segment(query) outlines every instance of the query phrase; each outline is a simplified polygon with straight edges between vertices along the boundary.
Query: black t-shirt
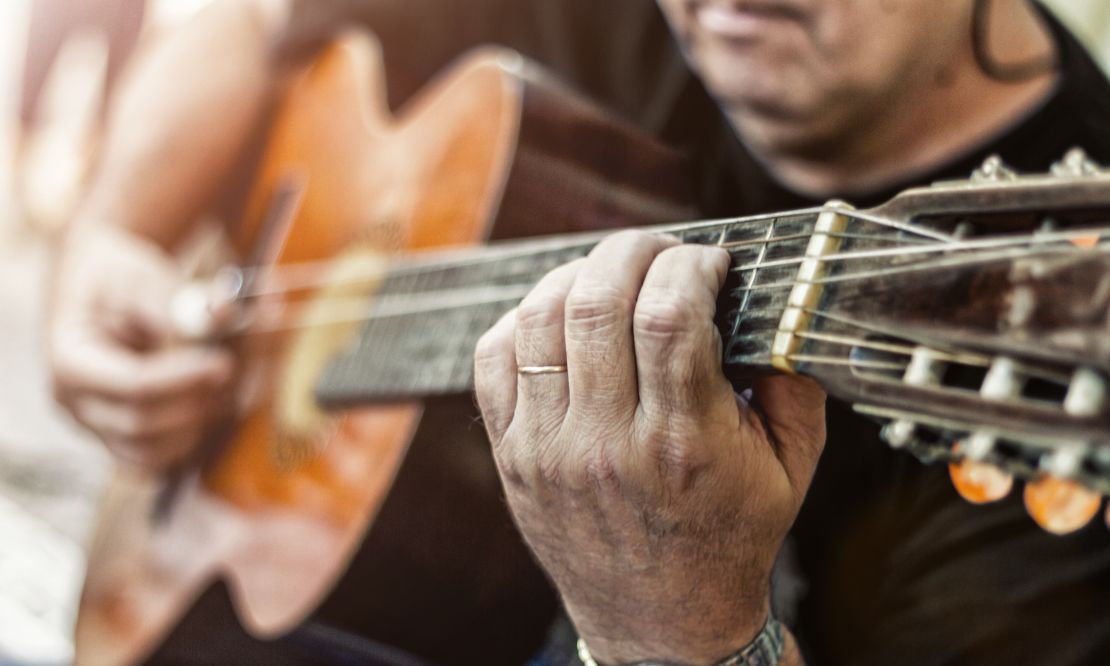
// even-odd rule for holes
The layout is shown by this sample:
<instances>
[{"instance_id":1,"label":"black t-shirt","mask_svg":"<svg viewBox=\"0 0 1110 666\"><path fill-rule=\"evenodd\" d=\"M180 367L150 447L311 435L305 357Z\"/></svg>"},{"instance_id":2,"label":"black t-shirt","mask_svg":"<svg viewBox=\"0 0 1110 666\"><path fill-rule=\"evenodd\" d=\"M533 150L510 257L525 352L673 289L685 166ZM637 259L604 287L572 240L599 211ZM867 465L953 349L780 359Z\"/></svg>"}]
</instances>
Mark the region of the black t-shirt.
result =
<instances>
[{"instance_id":1,"label":"black t-shirt","mask_svg":"<svg viewBox=\"0 0 1110 666\"><path fill-rule=\"evenodd\" d=\"M783 558L791 585L777 600L811 664L1110 664L1110 532L1101 520L1074 535L1059 538L1042 532L1025 513L1019 493L991 506L969 506L955 494L944 466L927 466L880 443L876 426L837 401L829 403L829 442ZM399 104L451 57L478 43L495 42L519 49L641 128L687 149L696 159L696 179L706 215L743 215L818 205L780 185L748 155L697 80L688 71L654 3L643 0L409 0L388 3L361 0L301 0L293 20L316 26L285 46L289 55L309 50L337 29L339 15L376 28L383 38L392 103ZM1020 171L1044 171L1072 146L1082 146L1097 160L1110 164L1110 84L1077 41L1056 20L1049 18L1061 55L1060 83L1050 98L1013 127L933 171L882 192L842 193L857 206L875 205L906 186L967 176L990 154L998 154ZM269 663L306 663L294 650L298 644L333 662L365 648L315 625L272 647L250 641L219 653L264 654ZM358 571L338 598L330 601L318 619L358 633ZM175 649L193 651L200 634L189 634L188 625L161 654L169 661ZM194 616L227 617L226 601L209 595ZM461 647L448 661L465 664L473 646ZM437 648L424 654L451 654ZM539 605L550 603L536 591ZM495 631L480 640L497 640Z\"/></svg>"}]
</instances>

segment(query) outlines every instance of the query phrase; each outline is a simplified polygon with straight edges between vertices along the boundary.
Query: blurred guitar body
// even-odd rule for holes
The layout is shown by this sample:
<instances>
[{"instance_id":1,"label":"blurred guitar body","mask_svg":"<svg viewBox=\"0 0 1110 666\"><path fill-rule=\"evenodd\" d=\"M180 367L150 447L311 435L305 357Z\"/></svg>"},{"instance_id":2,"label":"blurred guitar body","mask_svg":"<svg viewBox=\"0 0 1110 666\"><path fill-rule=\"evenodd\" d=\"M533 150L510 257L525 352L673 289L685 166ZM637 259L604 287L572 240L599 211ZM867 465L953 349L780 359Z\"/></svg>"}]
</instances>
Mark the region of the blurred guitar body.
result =
<instances>
[{"instance_id":1,"label":"blurred guitar body","mask_svg":"<svg viewBox=\"0 0 1110 666\"><path fill-rule=\"evenodd\" d=\"M353 322L243 338L246 373L258 396L244 417L216 442L210 455L171 483L121 470L106 495L81 601L77 630L77 663L101 666L141 661L154 651L203 592L220 579L227 584L240 622L254 637L279 637L320 608L356 608L354 624L380 641L399 644L432 659L451 654L460 633L495 647L498 641L539 640L554 608L554 598L509 521L484 435L469 396L374 406L328 415L315 408L311 388L328 358L359 328ZM248 270L327 264L336 275L401 251L478 244L489 238L661 222L689 215L680 158L555 87L512 53L490 49L469 56L432 84L395 118L386 109L378 50L367 37L350 37L332 46L292 84L274 118L241 224L234 234ZM358 565L347 580L341 578L357 550ZM373 285L365 286L352 297L370 299Z\"/></svg>"}]
</instances>

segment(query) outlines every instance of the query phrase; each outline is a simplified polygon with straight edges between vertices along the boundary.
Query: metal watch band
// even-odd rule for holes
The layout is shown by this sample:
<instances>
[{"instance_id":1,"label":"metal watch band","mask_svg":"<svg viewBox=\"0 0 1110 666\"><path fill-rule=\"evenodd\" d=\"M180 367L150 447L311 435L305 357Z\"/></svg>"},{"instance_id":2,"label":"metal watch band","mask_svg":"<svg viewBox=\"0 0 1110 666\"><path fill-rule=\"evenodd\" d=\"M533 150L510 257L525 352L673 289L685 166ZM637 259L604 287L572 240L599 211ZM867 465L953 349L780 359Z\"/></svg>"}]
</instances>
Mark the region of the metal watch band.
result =
<instances>
[{"instance_id":1,"label":"metal watch band","mask_svg":"<svg viewBox=\"0 0 1110 666\"><path fill-rule=\"evenodd\" d=\"M772 615L767 620L760 632L752 642L735 653L711 666L777 666L782 660L785 650L785 636L782 624ZM579 639L577 643L578 658L584 666L599 666L590 653L584 641ZM637 662L629 666L677 666L668 662L654 661L649 660Z\"/></svg>"}]
</instances>

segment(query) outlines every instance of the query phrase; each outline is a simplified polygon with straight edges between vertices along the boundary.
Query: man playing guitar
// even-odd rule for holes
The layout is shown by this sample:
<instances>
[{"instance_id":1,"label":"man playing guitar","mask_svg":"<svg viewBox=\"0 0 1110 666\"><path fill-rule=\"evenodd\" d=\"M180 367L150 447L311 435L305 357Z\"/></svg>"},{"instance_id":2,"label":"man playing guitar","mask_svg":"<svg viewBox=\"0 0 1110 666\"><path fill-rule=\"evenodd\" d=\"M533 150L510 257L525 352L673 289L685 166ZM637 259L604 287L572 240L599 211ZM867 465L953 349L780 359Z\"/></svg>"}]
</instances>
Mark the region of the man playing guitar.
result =
<instances>
[{"instance_id":1,"label":"man playing guitar","mask_svg":"<svg viewBox=\"0 0 1110 666\"><path fill-rule=\"evenodd\" d=\"M963 176L992 152L1024 170L1043 170L1074 144L1110 162L1110 85L1078 44L1042 7L1026 0L687 0L580 2L220 1L139 65L115 106L108 145L66 244L55 293L50 342L57 393L65 406L124 460L165 471L189 454L232 390L234 358L222 347L175 344L167 305L181 278L169 254L224 180L287 68L347 23L368 24L382 34L387 61L399 70L393 93L404 95L450 54L480 41L502 41L542 60L640 125L693 151L705 213L734 215L805 206L839 196L866 206L909 184ZM1104 592L1110 579L1110 539L1100 532L1059 539L1039 532L1014 500L977 514L955 497L942 471L878 446L876 427L825 397L813 381L788 376L762 379L736 397L720 369L711 316L729 258L721 250L684 246L641 233L619 233L602 242L587 258L554 270L483 338L476 354L477 394L510 507L527 543L557 587L577 633L598 663L715 663L727 659L868 663L1095 663L1110 655ZM771 608L792 628L778 636ZM805 581L791 595L784 580Z\"/></svg>"}]
</instances>

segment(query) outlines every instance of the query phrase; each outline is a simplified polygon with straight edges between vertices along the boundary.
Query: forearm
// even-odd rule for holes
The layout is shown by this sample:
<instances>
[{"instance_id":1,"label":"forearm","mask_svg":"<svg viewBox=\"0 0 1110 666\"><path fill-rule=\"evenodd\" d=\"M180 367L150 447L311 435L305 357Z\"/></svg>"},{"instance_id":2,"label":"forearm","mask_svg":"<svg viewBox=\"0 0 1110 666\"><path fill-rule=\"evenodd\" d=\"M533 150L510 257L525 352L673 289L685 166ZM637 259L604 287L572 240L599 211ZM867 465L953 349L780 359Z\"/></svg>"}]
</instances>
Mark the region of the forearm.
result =
<instances>
[{"instance_id":1,"label":"forearm","mask_svg":"<svg viewBox=\"0 0 1110 666\"><path fill-rule=\"evenodd\" d=\"M139 56L110 109L106 138L88 193L76 216L77 226L91 222L114 224L144 235L167 247L177 242L207 205L234 165L281 77L278 65L271 56L273 44L282 27L284 1L223 0L212 5L184 27Z\"/></svg>"}]
</instances>

